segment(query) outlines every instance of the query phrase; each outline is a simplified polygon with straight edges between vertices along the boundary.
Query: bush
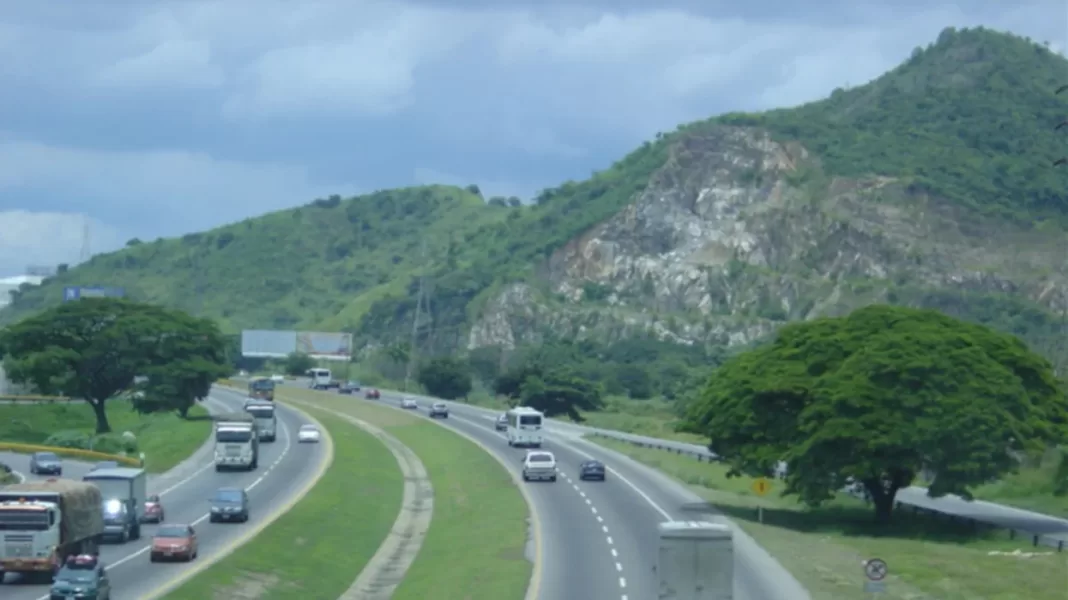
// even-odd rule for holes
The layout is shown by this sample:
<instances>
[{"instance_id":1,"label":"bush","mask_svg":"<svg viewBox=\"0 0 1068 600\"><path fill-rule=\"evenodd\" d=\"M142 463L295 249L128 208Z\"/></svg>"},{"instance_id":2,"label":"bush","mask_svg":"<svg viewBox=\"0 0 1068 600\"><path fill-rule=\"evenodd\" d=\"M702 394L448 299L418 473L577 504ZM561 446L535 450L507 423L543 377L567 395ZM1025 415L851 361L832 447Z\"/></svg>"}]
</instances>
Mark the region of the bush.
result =
<instances>
[{"instance_id":1,"label":"bush","mask_svg":"<svg viewBox=\"0 0 1068 600\"><path fill-rule=\"evenodd\" d=\"M45 440L43 445L48 446L62 448L69 448L89 450L93 438L90 434L80 431L61 431L51 435Z\"/></svg>"},{"instance_id":2,"label":"bush","mask_svg":"<svg viewBox=\"0 0 1068 600\"><path fill-rule=\"evenodd\" d=\"M60 431L50 436L45 440L44 445L53 447L86 450L107 454L136 454L138 449L136 439L115 433L110 433L93 436L82 431Z\"/></svg>"}]
</instances>

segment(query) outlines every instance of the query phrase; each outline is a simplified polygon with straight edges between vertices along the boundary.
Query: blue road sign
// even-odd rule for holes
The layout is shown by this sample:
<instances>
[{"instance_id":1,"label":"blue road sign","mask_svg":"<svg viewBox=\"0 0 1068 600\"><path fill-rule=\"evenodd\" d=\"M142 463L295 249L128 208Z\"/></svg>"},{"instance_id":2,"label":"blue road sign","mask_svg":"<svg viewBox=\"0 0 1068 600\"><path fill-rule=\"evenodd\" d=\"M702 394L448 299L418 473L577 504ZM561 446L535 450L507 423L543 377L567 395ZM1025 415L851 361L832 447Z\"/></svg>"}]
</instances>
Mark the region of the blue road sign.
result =
<instances>
[{"instance_id":1,"label":"blue road sign","mask_svg":"<svg viewBox=\"0 0 1068 600\"><path fill-rule=\"evenodd\" d=\"M92 297L108 297L117 298L125 296L125 288L100 286L69 286L64 288L63 302Z\"/></svg>"}]
</instances>

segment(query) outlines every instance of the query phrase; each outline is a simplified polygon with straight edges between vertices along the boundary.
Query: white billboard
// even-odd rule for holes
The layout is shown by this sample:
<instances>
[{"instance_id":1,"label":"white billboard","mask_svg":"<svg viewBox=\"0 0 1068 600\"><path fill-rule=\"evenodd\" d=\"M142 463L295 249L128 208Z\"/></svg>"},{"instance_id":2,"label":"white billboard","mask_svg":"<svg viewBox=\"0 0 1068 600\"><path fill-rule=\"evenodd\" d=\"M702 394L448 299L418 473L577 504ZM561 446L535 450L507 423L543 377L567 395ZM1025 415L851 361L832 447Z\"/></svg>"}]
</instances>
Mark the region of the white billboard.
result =
<instances>
[{"instance_id":1,"label":"white billboard","mask_svg":"<svg viewBox=\"0 0 1068 600\"><path fill-rule=\"evenodd\" d=\"M352 334L335 332L307 332L268 330L243 330L242 335L242 356L256 358L283 358L295 352L306 354L316 359L329 360L350 360L352 353Z\"/></svg>"}]
</instances>

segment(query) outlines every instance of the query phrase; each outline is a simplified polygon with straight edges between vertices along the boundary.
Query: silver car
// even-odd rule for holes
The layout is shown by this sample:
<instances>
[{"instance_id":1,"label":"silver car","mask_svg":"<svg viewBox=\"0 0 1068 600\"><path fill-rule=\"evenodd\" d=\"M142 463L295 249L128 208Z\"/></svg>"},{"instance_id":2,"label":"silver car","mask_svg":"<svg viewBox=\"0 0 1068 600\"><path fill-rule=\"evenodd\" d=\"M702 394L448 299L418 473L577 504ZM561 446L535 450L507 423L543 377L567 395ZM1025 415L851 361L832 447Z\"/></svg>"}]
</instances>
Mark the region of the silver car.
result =
<instances>
[{"instance_id":1,"label":"silver car","mask_svg":"<svg viewBox=\"0 0 1068 600\"><path fill-rule=\"evenodd\" d=\"M29 468L31 474L39 475L62 475L63 470L61 460L59 456L52 452L36 452L31 456Z\"/></svg>"},{"instance_id":2,"label":"silver car","mask_svg":"<svg viewBox=\"0 0 1068 600\"><path fill-rule=\"evenodd\" d=\"M449 415L449 410L447 404L443 402L436 402L431 405L429 412L429 417L434 418L439 417L448 419Z\"/></svg>"},{"instance_id":3,"label":"silver car","mask_svg":"<svg viewBox=\"0 0 1068 600\"><path fill-rule=\"evenodd\" d=\"M417 409L418 405L415 399L411 397L405 397L401 399L400 407L404 409Z\"/></svg>"}]
</instances>

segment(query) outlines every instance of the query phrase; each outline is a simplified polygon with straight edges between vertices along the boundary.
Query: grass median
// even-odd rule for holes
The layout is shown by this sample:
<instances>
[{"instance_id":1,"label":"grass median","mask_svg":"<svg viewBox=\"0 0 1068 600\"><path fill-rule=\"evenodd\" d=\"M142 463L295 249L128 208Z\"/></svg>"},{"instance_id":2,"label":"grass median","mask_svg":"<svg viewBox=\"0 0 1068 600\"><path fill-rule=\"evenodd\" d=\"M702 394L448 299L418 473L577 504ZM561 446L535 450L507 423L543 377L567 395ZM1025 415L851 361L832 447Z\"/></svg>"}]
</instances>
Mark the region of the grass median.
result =
<instances>
[{"instance_id":1,"label":"grass median","mask_svg":"<svg viewBox=\"0 0 1068 600\"><path fill-rule=\"evenodd\" d=\"M511 477L493 457L469 440L425 419L359 399L315 391L285 389L280 396L312 403L371 423L389 432L416 453L426 468L434 490L434 507L430 527L417 557L393 596L393 600L522 600L531 577L532 565L524 555L528 534L528 507Z\"/></svg>"},{"instance_id":2,"label":"grass median","mask_svg":"<svg viewBox=\"0 0 1068 600\"><path fill-rule=\"evenodd\" d=\"M188 419L181 419L174 413L165 413L142 415L134 411L129 401L114 398L106 404L112 431L118 433L129 431L136 435L139 451L146 454L146 469L155 473L165 472L190 456L208 439L211 429L208 413L201 406L194 406L190 411ZM65 432L78 432L90 435L95 434L95 417L90 406L83 402L45 404L0 404L0 441L43 445L54 434Z\"/></svg>"},{"instance_id":3,"label":"grass median","mask_svg":"<svg viewBox=\"0 0 1068 600\"><path fill-rule=\"evenodd\" d=\"M677 479L737 523L801 582L814 598L822 600L854 600L860 596L863 579L860 561L876 557L887 561L891 572L886 591L879 597L888 600L1006 600L1024 598L1031 600L1063 600L1068 579L1068 555L1047 547L1032 548L1028 540L1009 540L1007 532L994 530L978 531L969 523L952 522L941 517L916 515L904 510L897 514L892 529L875 529L870 508L854 498L843 498L822 509L806 509L791 498L783 498L775 488L762 498L751 492L751 478L726 479L726 467L654 449L641 448L622 442L593 437L587 440L615 450ZM757 507L763 507L764 523L757 522Z\"/></svg>"},{"instance_id":4,"label":"grass median","mask_svg":"<svg viewBox=\"0 0 1068 600\"><path fill-rule=\"evenodd\" d=\"M322 411L309 411L324 427L333 439L335 459L320 480L294 507L240 548L166 596L168 600L204 600L244 598L263 600L335 600L346 591L386 538L399 512L403 488L403 479L395 459L388 449L370 434Z\"/></svg>"}]
</instances>

